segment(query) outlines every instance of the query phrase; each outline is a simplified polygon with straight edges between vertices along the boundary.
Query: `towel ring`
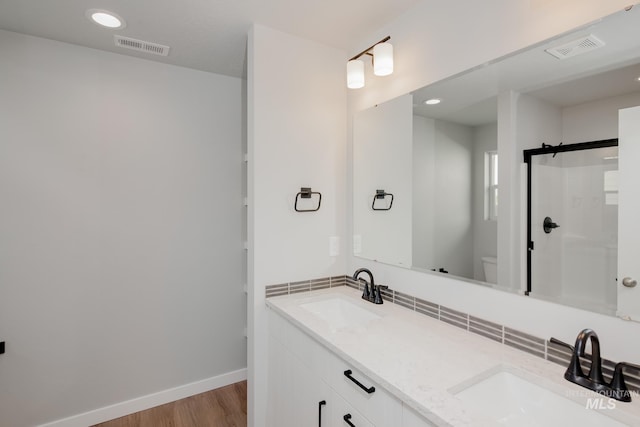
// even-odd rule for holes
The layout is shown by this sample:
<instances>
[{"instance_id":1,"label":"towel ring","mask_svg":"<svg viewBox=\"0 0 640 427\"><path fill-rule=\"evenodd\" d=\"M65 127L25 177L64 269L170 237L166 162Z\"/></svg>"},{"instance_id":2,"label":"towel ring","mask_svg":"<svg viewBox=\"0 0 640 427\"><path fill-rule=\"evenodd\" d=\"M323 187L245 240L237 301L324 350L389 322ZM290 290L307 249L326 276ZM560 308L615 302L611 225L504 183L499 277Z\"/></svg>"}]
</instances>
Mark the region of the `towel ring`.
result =
<instances>
[{"instance_id":1,"label":"towel ring","mask_svg":"<svg viewBox=\"0 0 640 427\"><path fill-rule=\"evenodd\" d=\"M390 210L393 204L394 196L393 194L385 192L385 190L381 190L377 189L372 202L372 210L377 211L386 211ZM388 196L392 197L391 198L389 205L385 208L376 208L376 200L382 199L383 201Z\"/></svg>"},{"instance_id":2,"label":"towel ring","mask_svg":"<svg viewBox=\"0 0 640 427\"><path fill-rule=\"evenodd\" d=\"M314 192L309 188L305 187L301 187L300 192L297 193L295 200L294 208L296 212L314 212L320 210L322 196L320 192ZM317 206L313 209L298 209L298 203L299 199L311 199L313 194L318 196Z\"/></svg>"}]
</instances>

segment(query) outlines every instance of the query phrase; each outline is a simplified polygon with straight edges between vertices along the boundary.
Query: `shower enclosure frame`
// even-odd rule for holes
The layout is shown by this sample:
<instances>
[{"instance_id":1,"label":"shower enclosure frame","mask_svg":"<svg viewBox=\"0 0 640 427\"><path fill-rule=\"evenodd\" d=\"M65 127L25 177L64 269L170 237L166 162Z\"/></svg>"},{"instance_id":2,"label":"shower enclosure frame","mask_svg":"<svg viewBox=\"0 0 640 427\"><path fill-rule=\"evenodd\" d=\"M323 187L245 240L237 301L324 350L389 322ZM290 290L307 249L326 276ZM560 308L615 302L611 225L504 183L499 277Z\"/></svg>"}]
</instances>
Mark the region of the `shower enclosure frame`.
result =
<instances>
[{"instance_id":1,"label":"shower enclosure frame","mask_svg":"<svg viewBox=\"0 0 640 427\"><path fill-rule=\"evenodd\" d=\"M527 264L527 273L526 277L527 283L527 288L524 295L529 295L531 291L532 271L531 273L532 255L534 248L534 243L532 240L532 205L532 157L538 155L555 154L559 153L611 147L618 146L618 138L613 139L609 139L562 145L552 146L545 144L540 148L523 150L524 161L527 166L527 238L526 242Z\"/></svg>"}]
</instances>

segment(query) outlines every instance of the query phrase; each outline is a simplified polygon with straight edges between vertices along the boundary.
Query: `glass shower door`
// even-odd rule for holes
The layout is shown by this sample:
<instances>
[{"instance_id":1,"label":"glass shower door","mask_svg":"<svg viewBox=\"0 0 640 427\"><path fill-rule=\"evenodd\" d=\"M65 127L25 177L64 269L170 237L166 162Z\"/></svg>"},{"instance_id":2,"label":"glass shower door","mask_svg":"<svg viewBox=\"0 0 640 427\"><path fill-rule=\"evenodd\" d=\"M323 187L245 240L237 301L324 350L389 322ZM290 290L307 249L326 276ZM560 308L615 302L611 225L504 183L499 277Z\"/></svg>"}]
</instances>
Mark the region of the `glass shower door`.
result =
<instances>
[{"instance_id":1,"label":"glass shower door","mask_svg":"<svg viewBox=\"0 0 640 427\"><path fill-rule=\"evenodd\" d=\"M615 314L617 299L616 285L617 263L618 201L618 146L532 155L530 166L531 170L531 236L530 295L600 312Z\"/></svg>"}]
</instances>

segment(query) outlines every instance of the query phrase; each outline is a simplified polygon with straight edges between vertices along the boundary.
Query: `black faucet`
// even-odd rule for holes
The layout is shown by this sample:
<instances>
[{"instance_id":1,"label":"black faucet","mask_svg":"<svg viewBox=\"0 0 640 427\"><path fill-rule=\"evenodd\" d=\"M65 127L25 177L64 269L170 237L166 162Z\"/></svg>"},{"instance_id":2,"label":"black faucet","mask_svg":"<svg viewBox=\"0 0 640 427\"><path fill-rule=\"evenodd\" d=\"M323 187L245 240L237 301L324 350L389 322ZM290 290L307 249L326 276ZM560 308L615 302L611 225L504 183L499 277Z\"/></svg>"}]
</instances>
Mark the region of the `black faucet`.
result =
<instances>
[{"instance_id":1,"label":"black faucet","mask_svg":"<svg viewBox=\"0 0 640 427\"><path fill-rule=\"evenodd\" d=\"M631 402L631 396L624 380L623 367L628 367L640 370L640 366L624 362L620 362L615 366L613 378L610 383L607 383L602 374L602 362L600 354L600 343L597 335L592 329L584 329L578 334L574 347L567 344L554 338L550 338L550 342L564 346L572 350L572 355L570 363L564 375L567 380L596 392L610 398L625 402ZM580 364L580 357L585 357L585 349L589 338L591 342L592 351L591 358L591 366L588 374L585 375Z\"/></svg>"},{"instance_id":2,"label":"black faucet","mask_svg":"<svg viewBox=\"0 0 640 427\"><path fill-rule=\"evenodd\" d=\"M602 375L602 364L600 354L600 350L599 339L596 333L590 329L585 329L579 333L576 339L575 346L569 366L564 376L568 380L597 392L603 391L609 388ZM590 338L592 351L591 358L591 366L588 375L583 374L580 364L580 357L584 357L587 342Z\"/></svg>"},{"instance_id":3,"label":"black faucet","mask_svg":"<svg viewBox=\"0 0 640 427\"><path fill-rule=\"evenodd\" d=\"M378 285L376 287L374 280L373 275L369 269L363 268L359 268L353 275L353 279L357 281L358 280L362 280L364 283L364 288L362 298L370 302L377 304L383 304L380 290L389 288L388 286ZM366 273L369 277L369 283L364 279L359 279L358 276L362 273Z\"/></svg>"},{"instance_id":4,"label":"black faucet","mask_svg":"<svg viewBox=\"0 0 640 427\"><path fill-rule=\"evenodd\" d=\"M626 385L623 372L623 367L633 368L640 371L640 366L633 364L625 362L620 362L615 365L613 377L611 382L611 386L613 395L612 396L614 399L626 402L631 402L631 395Z\"/></svg>"}]
</instances>

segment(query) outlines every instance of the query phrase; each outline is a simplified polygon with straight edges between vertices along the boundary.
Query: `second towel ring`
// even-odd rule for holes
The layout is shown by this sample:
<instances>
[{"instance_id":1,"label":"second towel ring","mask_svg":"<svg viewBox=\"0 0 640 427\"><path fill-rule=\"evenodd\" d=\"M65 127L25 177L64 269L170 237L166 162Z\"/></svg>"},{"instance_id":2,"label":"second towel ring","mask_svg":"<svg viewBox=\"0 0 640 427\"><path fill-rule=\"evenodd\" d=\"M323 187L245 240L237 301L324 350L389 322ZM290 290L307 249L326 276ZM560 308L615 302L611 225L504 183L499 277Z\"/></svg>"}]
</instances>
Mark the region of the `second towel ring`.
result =
<instances>
[{"instance_id":1,"label":"second towel ring","mask_svg":"<svg viewBox=\"0 0 640 427\"><path fill-rule=\"evenodd\" d=\"M385 190L383 190L377 189L372 202L372 210L377 211L386 211L390 210L393 204L394 196L393 194L385 192ZM391 198L389 205L385 208L376 208L376 200L380 199L385 200L387 196L390 196Z\"/></svg>"}]
</instances>

